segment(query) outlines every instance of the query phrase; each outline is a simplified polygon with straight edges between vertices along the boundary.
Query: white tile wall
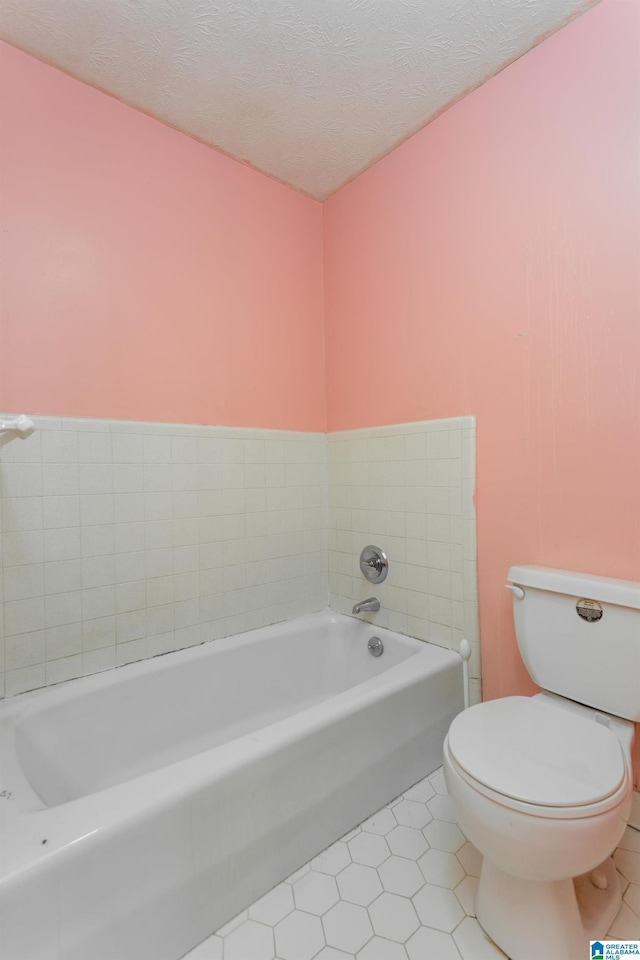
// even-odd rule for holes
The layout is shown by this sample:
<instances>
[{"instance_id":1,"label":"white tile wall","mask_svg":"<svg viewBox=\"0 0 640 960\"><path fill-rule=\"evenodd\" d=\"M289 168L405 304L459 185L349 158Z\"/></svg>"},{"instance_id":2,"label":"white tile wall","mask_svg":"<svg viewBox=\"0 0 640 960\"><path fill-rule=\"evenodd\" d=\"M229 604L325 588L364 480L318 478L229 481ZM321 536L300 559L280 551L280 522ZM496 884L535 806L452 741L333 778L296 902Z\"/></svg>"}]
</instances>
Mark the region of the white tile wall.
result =
<instances>
[{"instance_id":1,"label":"white tile wall","mask_svg":"<svg viewBox=\"0 0 640 960\"><path fill-rule=\"evenodd\" d=\"M25 440L14 440L0 448L0 693L11 694L317 610L327 605L326 434L39 417L35 434Z\"/></svg>"},{"instance_id":2,"label":"white tile wall","mask_svg":"<svg viewBox=\"0 0 640 960\"><path fill-rule=\"evenodd\" d=\"M329 437L329 569L330 606L349 614L355 601L378 595L382 606L380 612L369 617L373 622L455 650L464 636L473 648L470 666L472 702L480 699L480 668L477 605L475 517L473 498L475 483L475 418L464 417L332 433ZM377 586L366 581L359 570L359 551L370 542L385 550L390 562L388 579Z\"/></svg>"},{"instance_id":3,"label":"white tile wall","mask_svg":"<svg viewBox=\"0 0 640 960\"><path fill-rule=\"evenodd\" d=\"M39 417L35 434L0 447L0 695L7 695L297 616L327 606L349 614L356 600L378 594L383 608L371 621L452 648L465 636L471 643L472 700L480 699L474 516L475 421L469 417L326 434L132 422ZM358 566L359 551L366 543L378 543L390 557L390 575L385 583L375 587L363 579Z\"/></svg>"}]
</instances>

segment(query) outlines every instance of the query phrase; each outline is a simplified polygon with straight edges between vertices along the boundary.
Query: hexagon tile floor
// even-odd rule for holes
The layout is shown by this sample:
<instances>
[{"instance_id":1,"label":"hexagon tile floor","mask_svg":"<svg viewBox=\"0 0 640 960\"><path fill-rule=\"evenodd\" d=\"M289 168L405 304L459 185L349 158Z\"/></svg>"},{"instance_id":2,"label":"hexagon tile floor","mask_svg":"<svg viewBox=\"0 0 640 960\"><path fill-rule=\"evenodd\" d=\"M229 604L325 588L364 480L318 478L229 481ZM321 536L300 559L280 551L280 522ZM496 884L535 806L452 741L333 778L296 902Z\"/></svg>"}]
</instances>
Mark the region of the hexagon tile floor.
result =
<instances>
[{"instance_id":1,"label":"hexagon tile floor","mask_svg":"<svg viewBox=\"0 0 640 960\"><path fill-rule=\"evenodd\" d=\"M399 797L296 872L186 955L185 960L429 960L504 960L505 956L486 936L476 921L473 907L482 857L457 826L455 814L440 769ZM615 939L640 939L640 832L628 828L615 857L625 894L623 905L608 934Z\"/></svg>"}]
</instances>

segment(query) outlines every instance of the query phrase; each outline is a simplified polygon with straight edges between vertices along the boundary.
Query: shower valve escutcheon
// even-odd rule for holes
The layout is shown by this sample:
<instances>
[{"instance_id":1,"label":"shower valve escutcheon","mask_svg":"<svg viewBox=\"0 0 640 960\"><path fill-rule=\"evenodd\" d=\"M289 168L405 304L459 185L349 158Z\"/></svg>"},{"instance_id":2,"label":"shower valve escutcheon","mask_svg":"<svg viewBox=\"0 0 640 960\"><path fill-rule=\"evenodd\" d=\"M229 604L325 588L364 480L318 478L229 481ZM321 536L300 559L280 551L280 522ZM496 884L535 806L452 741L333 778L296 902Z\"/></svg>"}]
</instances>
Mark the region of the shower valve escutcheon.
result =
<instances>
[{"instance_id":1,"label":"shower valve escutcheon","mask_svg":"<svg viewBox=\"0 0 640 960\"><path fill-rule=\"evenodd\" d=\"M379 583L384 581L387 577L389 565L387 556L381 548L371 544L364 547L360 555L359 563L361 572L366 579L373 583Z\"/></svg>"}]
</instances>

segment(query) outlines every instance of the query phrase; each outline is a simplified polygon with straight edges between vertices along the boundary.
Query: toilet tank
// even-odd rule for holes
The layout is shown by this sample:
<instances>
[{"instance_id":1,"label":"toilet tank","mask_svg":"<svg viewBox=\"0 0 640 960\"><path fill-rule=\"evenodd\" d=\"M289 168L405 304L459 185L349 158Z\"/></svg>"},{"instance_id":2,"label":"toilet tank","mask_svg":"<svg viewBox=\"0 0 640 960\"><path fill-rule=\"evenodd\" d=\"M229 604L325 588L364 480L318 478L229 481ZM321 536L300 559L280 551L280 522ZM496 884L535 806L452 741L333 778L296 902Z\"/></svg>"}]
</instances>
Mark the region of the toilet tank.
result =
<instances>
[{"instance_id":1,"label":"toilet tank","mask_svg":"<svg viewBox=\"0 0 640 960\"><path fill-rule=\"evenodd\" d=\"M542 688L583 704L629 720L640 721L640 583L620 580L537 566L514 566L509 570L508 579L517 589L512 588L516 637L523 660L532 679Z\"/></svg>"}]
</instances>

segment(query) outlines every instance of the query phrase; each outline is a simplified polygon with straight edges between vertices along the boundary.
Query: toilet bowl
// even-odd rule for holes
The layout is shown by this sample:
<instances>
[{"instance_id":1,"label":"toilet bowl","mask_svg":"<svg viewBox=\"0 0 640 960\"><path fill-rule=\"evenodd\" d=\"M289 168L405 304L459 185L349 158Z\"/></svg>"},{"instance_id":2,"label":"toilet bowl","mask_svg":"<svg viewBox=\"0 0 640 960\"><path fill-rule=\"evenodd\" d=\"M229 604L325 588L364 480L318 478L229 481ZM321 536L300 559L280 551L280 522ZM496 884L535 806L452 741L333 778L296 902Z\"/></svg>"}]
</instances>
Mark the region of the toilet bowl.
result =
<instances>
[{"instance_id":1,"label":"toilet bowl","mask_svg":"<svg viewBox=\"0 0 640 960\"><path fill-rule=\"evenodd\" d=\"M603 936L618 911L621 899L617 874L610 858L624 831L629 814L632 793L631 762L632 723L609 717L605 727L603 715L544 693L531 698L515 697L476 705L454 719L444 745L444 773L449 793L457 810L462 829L484 856L476 909L479 924L512 960L535 960L540 957L540 930L544 930L544 956L553 960L578 960L585 957L589 940Z\"/></svg>"},{"instance_id":2,"label":"toilet bowl","mask_svg":"<svg viewBox=\"0 0 640 960\"><path fill-rule=\"evenodd\" d=\"M476 918L485 931L512 960L583 960L588 956L589 940L602 939L621 906L621 890L611 855L622 837L630 812L632 796L631 750L637 709L632 702L624 705L624 717L605 710L615 701L615 663L609 663L609 674L602 673L604 662L596 663L602 682L591 682L604 632L593 619L577 625L586 662L574 662L575 681L567 667L565 646L572 647L574 625L563 602L568 577L575 588L579 574L524 567L509 571L519 588L513 603L529 600L532 612L519 610L515 628L533 679L541 662L547 679L553 680L556 656L561 685L570 694L591 684L588 704L548 690L531 697L512 697L480 703L454 719L444 744L444 776L462 829L484 857L476 902ZM632 654L626 668L634 670L636 688L640 641L637 618L624 619L591 597L618 582L583 576L569 608L594 602L604 613L606 636L611 642L611 626L622 626L617 650ZM612 600L625 600L625 610L640 614L640 584L625 584L634 589L611 594ZM554 633L554 620L562 624Z\"/></svg>"}]
</instances>

